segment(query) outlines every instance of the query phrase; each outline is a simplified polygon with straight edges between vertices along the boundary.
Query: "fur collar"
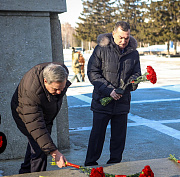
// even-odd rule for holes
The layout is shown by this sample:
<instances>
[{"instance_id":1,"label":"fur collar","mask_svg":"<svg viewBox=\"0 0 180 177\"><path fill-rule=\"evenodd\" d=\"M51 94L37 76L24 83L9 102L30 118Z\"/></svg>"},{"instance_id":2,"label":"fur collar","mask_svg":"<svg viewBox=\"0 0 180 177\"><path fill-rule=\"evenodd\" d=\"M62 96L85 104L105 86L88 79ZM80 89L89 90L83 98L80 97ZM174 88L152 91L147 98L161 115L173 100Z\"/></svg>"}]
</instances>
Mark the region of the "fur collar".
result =
<instances>
[{"instance_id":1,"label":"fur collar","mask_svg":"<svg viewBox=\"0 0 180 177\"><path fill-rule=\"evenodd\" d=\"M101 46L102 47L103 47L107 46L110 42L111 36L112 38L112 33L103 33L105 34L100 34L97 38L97 44ZM130 35L129 46L130 46L134 49L138 48L137 47L137 40L133 37Z\"/></svg>"}]
</instances>

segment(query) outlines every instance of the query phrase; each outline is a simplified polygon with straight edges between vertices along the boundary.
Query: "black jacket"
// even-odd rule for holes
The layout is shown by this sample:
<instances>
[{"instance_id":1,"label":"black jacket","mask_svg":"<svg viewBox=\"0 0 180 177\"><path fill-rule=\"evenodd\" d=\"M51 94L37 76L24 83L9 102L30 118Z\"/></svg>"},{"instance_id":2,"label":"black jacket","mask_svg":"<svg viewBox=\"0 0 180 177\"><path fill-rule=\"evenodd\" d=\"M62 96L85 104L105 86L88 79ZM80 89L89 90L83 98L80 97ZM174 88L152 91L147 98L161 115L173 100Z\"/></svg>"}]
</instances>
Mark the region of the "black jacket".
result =
<instances>
[{"instance_id":1,"label":"black jacket","mask_svg":"<svg viewBox=\"0 0 180 177\"><path fill-rule=\"evenodd\" d=\"M95 48L89 60L88 65L87 71L88 77L90 81L94 86L93 94L92 97L91 110L98 112L112 114L121 114L128 113L130 109L130 102L131 98L130 91L136 90L137 86L133 88L132 84L128 86L122 98L117 101L114 100L106 106L101 106L100 99L105 97L109 97L112 90L120 87L121 85L120 80L122 79L125 84L141 75L140 63L139 58L139 54L137 50L136 51L137 45L137 41L130 35L130 40L128 46L123 50L125 51L120 51L119 47L115 44L113 39L112 34L108 33L99 35L97 40L99 44Z\"/></svg>"},{"instance_id":2,"label":"black jacket","mask_svg":"<svg viewBox=\"0 0 180 177\"><path fill-rule=\"evenodd\" d=\"M18 127L23 134L27 136L32 136L34 139L45 153L48 154L52 151L56 150L57 148L52 139L50 135L53 123L53 121L58 113L61 107L63 97L71 83L67 80L66 86L60 95L54 96L49 93L46 89L44 85L43 72L44 67L50 63L43 63L35 66L26 73L20 82L12 98L11 103L12 114L15 121ZM68 72L67 66L62 65L67 71Z\"/></svg>"}]
</instances>

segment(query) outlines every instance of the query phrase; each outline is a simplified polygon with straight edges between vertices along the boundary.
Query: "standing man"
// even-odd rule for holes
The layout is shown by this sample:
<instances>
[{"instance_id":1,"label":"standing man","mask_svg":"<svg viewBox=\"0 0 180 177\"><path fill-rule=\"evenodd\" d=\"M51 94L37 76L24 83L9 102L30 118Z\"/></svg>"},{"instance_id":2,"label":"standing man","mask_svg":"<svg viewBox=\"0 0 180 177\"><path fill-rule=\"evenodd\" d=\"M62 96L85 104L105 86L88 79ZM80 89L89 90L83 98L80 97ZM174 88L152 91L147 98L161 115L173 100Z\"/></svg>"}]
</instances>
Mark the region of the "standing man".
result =
<instances>
[{"instance_id":1,"label":"standing man","mask_svg":"<svg viewBox=\"0 0 180 177\"><path fill-rule=\"evenodd\" d=\"M131 96L130 91L136 90L137 86L130 84L125 90L124 94L120 94L116 93L116 89L122 86L121 80L126 84L134 80L141 75L140 63L139 58L139 54L137 50L137 42L130 34L130 28L129 24L123 21L121 21L116 23L112 34L102 34L98 36L98 44L95 48L89 60L88 65L87 71L88 77L90 81L94 87L92 98L91 109L93 112L93 124L89 140L89 143L85 162L85 166L98 165L97 160L100 158L105 138L106 130L109 120L111 123L111 128L110 151L110 157L106 164L117 163L121 162L122 158L122 154L125 146L126 133L127 125L127 114L129 113ZM105 106L101 106L100 99L105 97L109 97L110 96L114 99L110 103Z\"/></svg>"},{"instance_id":2,"label":"standing man","mask_svg":"<svg viewBox=\"0 0 180 177\"><path fill-rule=\"evenodd\" d=\"M19 174L29 173L33 172L46 171L47 161L47 155L50 154L55 160L57 166L61 168L66 166L65 163L67 161L63 154L59 152L51 137L51 132L53 121L60 110L63 98L67 90L71 83L67 80L68 76L68 70L66 66L58 63L43 63L35 66L26 73L20 82L12 98L11 103L11 108L13 117L19 129L28 139L28 144L24 161L20 167Z\"/></svg>"}]
</instances>

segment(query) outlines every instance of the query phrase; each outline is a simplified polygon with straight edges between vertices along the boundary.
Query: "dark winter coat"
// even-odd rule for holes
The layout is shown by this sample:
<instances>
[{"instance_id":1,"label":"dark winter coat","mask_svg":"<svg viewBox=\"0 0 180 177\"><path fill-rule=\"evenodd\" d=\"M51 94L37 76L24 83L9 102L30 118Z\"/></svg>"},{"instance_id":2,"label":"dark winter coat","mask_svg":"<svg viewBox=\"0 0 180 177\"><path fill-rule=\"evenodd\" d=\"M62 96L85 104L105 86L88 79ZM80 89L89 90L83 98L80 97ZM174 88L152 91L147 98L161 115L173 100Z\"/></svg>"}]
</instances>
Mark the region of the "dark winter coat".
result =
<instances>
[{"instance_id":1,"label":"dark winter coat","mask_svg":"<svg viewBox=\"0 0 180 177\"><path fill-rule=\"evenodd\" d=\"M137 50L136 51L137 46L137 42L131 35L129 43L126 47L123 52L120 50L119 46L115 44L113 39L112 34L108 33L99 35L97 40L99 44L95 48L89 60L88 65L87 71L88 77L90 81L94 86L93 94L92 97L91 110L97 112L112 114L127 114L130 109L130 104L131 96L130 91L136 90L137 85L132 86L132 84L127 87L123 97L116 101L114 100L105 106L101 106L100 99L105 97L109 97L111 92L115 89L119 88L121 85L120 80L122 79L125 84L141 75L140 63L139 58L139 54Z\"/></svg>"},{"instance_id":2,"label":"dark winter coat","mask_svg":"<svg viewBox=\"0 0 180 177\"><path fill-rule=\"evenodd\" d=\"M53 119L54 120L61 107L63 97L71 83L67 80L66 86L60 95L53 95L49 93L45 87L44 83L43 72L44 67L50 63L41 63L43 64L36 65L25 74L15 92L12 98L11 104L12 114L15 121L18 127L23 134L27 136L32 136L37 143L43 151L47 154L57 149L50 135L53 123ZM62 65L66 70L68 72L67 66ZM58 64L60 63L55 63Z\"/></svg>"}]
</instances>

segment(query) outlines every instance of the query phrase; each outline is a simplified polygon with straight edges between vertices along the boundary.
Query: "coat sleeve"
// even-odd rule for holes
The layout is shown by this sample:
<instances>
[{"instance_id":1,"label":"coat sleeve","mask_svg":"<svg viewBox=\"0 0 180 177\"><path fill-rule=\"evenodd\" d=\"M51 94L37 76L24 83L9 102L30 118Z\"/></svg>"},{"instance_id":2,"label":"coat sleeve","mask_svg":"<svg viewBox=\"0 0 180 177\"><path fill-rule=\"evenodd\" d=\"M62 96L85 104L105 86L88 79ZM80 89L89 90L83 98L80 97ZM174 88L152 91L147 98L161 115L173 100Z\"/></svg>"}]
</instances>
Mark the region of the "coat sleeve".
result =
<instances>
[{"instance_id":1,"label":"coat sleeve","mask_svg":"<svg viewBox=\"0 0 180 177\"><path fill-rule=\"evenodd\" d=\"M87 70L87 74L90 81L94 86L94 90L98 91L99 92L105 96L110 96L110 94L114 88L104 77L103 74L102 63L103 51L102 51L100 46L96 46L89 60Z\"/></svg>"}]
</instances>

